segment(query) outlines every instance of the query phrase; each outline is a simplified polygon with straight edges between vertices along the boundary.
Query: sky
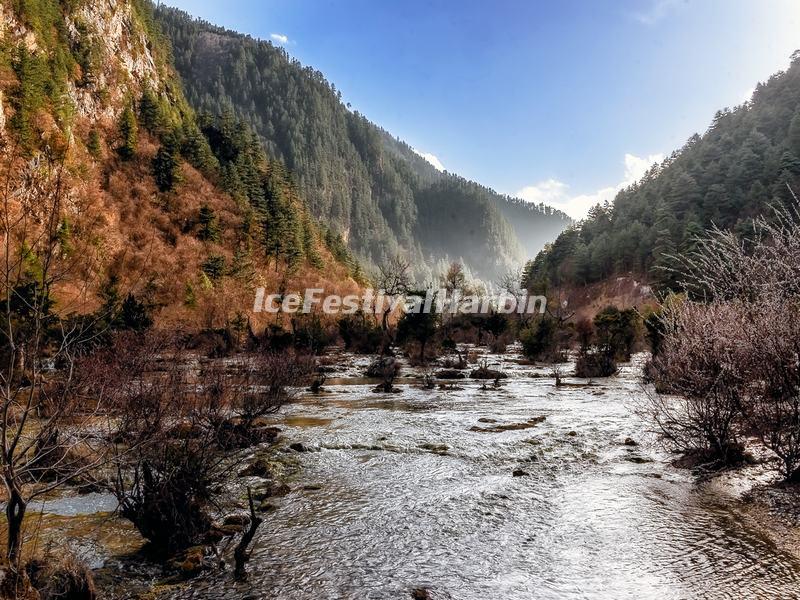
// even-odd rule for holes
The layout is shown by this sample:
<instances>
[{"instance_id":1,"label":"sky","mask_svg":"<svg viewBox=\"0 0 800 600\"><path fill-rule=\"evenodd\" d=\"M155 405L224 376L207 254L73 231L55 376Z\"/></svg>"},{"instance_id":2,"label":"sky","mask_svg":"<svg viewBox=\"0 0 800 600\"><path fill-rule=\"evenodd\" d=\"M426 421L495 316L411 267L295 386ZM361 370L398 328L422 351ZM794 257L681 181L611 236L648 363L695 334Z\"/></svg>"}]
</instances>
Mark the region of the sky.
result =
<instances>
[{"instance_id":1,"label":"sky","mask_svg":"<svg viewBox=\"0 0 800 600\"><path fill-rule=\"evenodd\" d=\"M756 84L788 66L791 54L800 47L800 0L402 0L167 0L171 4L221 26L271 41L302 62L319 70L341 91L345 102L416 149L434 165L527 200L551 204L580 219L595 202L612 199L616 191L640 178L649 166L680 147L692 134L704 132L717 110L747 102Z\"/></svg>"}]
</instances>

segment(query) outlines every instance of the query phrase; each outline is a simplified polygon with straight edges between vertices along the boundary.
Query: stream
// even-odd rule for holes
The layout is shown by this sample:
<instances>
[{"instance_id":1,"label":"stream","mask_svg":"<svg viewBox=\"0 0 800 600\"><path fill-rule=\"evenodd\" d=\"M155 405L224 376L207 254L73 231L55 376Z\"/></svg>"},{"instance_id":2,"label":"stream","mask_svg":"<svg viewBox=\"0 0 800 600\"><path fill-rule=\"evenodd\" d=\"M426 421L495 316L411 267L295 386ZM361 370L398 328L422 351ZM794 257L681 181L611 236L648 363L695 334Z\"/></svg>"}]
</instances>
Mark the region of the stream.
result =
<instances>
[{"instance_id":1,"label":"stream","mask_svg":"<svg viewBox=\"0 0 800 600\"><path fill-rule=\"evenodd\" d=\"M586 598L798 598L799 562L776 546L738 511L733 490L714 481L698 484L689 473L668 466L669 457L652 444L633 408L644 392L639 380L641 357L623 368L617 377L590 382L568 378L558 389L548 371L496 356L493 360L511 376L497 389L482 390L480 381L456 381L457 389L424 390L417 384L404 383L400 394L380 394L358 377L365 359L350 357L348 365L325 386L330 393L304 397L275 416L287 442L302 442L310 451L298 454L302 470L258 530L247 583L233 583L230 576L201 579L167 594L175 598L385 599L410 598L412 589L427 588L431 598L475 599Z\"/></svg>"}]
</instances>

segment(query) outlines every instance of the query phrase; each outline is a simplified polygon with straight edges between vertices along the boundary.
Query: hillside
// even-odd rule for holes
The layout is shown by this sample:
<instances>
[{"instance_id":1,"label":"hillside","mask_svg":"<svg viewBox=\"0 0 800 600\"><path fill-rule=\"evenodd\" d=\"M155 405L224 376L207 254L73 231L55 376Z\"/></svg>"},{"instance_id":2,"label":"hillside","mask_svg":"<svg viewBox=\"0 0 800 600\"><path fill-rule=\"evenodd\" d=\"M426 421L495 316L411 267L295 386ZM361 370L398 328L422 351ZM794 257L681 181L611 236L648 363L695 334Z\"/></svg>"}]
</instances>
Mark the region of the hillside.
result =
<instances>
[{"instance_id":1,"label":"hillside","mask_svg":"<svg viewBox=\"0 0 800 600\"><path fill-rule=\"evenodd\" d=\"M463 259L480 276L490 279L532 256L571 223L566 215L545 207L517 202L482 186L437 170L406 145L343 104L340 93L321 73L290 58L283 49L194 19L179 10L161 7L157 11L158 20L172 45L176 67L182 77L188 100L198 112L216 115L229 111L250 125L262 140L268 154L283 162L295 177L313 215L336 229L359 256L376 263L403 250L416 259L424 257L428 267L443 259ZM417 269L424 278L426 269Z\"/></svg>"},{"instance_id":2,"label":"hillside","mask_svg":"<svg viewBox=\"0 0 800 600\"><path fill-rule=\"evenodd\" d=\"M258 285L292 287L309 278L332 289L356 287L357 268L339 237L317 225L289 174L278 161L269 159L247 126L229 117L199 120L187 103L170 61L170 54L155 25L149 3L138 0L111 2L33 0L0 4L0 127L6 215L34 213L28 228L14 223L6 253L23 266L18 284L34 286L63 312L87 313L103 306L116 311L126 296L158 322L220 328L238 320L252 307L253 289ZM55 256L48 248L47 221L57 222ZM41 275L48 260L58 264L59 275L50 280Z\"/></svg>"},{"instance_id":3,"label":"hillside","mask_svg":"<svg viewBox=\"0 0 800 600\"><path fill-rule=\"evenodd\" d=\"M582 285L630 272L642 275L648 280L666 287L674 287L676 276L670 269L677 254L691 251L695 236L712 226L748 233L753 217L764 214L771 205L783 205L792 200L789 188L800 191L800 54L795 53L789 68L757 86L751 100L735 108L719 110L705 134L692 136L684 146L646 174L640 182L620 192L611 205L595 207L579 227L566 231L527 267L528 282L547 281L558 284Z\"/></svg>"}]
</instances>

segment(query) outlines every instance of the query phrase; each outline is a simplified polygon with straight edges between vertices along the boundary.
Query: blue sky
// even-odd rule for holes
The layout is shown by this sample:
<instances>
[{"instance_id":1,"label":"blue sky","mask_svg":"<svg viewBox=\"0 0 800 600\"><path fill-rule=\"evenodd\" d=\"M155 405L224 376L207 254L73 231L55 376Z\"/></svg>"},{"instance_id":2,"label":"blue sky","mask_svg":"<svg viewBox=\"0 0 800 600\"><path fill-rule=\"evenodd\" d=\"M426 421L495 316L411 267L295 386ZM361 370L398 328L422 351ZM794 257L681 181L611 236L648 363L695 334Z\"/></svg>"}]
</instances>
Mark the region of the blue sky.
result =
<instances>
[{"instance_id":1,"label":"blue sky","mask_svg":"<svg viewBox=\"0 0 800 600\"><path fill-rule=\"evenodd\" d=\"M691 134L705 130L717 109L743 103L757 83L787 66L790 54L800 47L800 1L796 0L513 0L225 0L168 0L172 4L211 22L283 45L291 55L323 72L354 108L450 170L504 192L551 203L579 218L594 201L610 198L619 187L639 177L651 162L680 147Z\"/></svg>"}]
</instances>

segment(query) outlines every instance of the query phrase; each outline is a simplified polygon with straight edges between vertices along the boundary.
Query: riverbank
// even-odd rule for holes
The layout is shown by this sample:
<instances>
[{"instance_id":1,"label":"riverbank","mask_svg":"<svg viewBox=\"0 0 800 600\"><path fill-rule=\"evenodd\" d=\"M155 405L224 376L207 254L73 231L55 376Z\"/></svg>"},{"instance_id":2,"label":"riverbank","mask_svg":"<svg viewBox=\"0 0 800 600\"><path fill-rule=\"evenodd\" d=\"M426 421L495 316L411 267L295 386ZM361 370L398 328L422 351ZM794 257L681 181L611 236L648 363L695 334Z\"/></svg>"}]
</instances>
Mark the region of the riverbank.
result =
<instances>
[{"instance_id":1,"label":"riverbank","mask_svg":"<svg viewBox=\"0 0 800 600\"><path fill-rule=\"evenodd\" d=\"M793 556L796 560L800 561L800 486L776 484L767 486L761 485L756 486L746 493L742 500L742 509L747 518L751 520L766 532L770 539L777 547Z\"/></svg>"}]
</instances>

